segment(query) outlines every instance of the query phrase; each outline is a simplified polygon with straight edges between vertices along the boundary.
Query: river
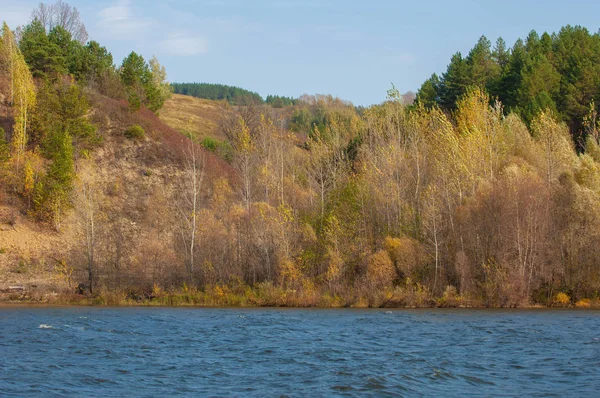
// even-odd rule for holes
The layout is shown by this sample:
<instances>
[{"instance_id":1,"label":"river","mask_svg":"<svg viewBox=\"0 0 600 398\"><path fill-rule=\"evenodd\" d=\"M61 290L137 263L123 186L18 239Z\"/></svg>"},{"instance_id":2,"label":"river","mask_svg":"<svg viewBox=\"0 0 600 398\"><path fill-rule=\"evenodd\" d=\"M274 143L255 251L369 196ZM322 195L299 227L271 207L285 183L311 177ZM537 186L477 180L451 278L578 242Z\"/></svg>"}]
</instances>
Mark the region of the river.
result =
<instances>
[{"instance_id":1,"label":"river","mask_svg":"<svg viewBox=\"0 0 600 398\"><path fill-rule=\"evenodd\" d=\"M519 396L543 395L591 397L600 395L600 312L564 310L392 310L237 309L141 308L102 308L80 307L58 308L0 307L0 396L134 396L138 397L175 396L440 396L490 395Z\"/></svg>"}]
</instances>

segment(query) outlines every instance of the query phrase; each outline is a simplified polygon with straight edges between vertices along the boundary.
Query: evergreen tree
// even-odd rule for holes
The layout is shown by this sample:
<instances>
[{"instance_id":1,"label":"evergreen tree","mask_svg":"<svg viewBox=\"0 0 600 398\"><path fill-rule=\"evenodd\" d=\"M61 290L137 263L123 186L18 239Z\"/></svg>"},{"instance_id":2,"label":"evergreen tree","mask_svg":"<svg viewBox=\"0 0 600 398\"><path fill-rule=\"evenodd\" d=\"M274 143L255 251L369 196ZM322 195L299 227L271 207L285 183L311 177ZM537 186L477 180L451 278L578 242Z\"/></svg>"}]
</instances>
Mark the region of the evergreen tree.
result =
<instances>
[{"instance_id":1,"label":"evergreen tree","mask_svg":"<svg viewBox=\"0 0 600 398\"><path fill-rule=\"evenodd\" d=\"M482 88L489 87L490 83L494 81L500 74L500 66L494 61L491 49L491 42L484 36L482 36L466 58L467 69L466 76L466 84L469 86L476 86Z\"/></svg>"},{"instance_id":2,"label":"evergreen tree","mask_svg":"<svg viewBox=\"0 0 600 398\"><path fill-rule=\"evenodd\" d=\"M166 80L166 71L158 62L154 57L149 66L142 56L132 51L123 61L120 72L122 82L128 93L130 106L133 110L137 110L142 105L155 112L159 110L171 93L171 89L169 84Z\"/></svg>"},{"instance_id":3,"label":"evergreen tree","mask_svg":"<svg viewBox=\"0 0 600 398\"><path fill-rule=\"evenodd\" d=\"M113 58L111 53L104 47L95 41L91 41L79 49L79 54L75 68L75 76L78 80L88 82L100 80L105 73L113 69Z\"/></svg>"},{"instance_id":4,"label":"evergreen tree","mask_svg":"<svg viewBox=\"0 0 600 398\"><path fill-rule=\"evenodd\" d=\"M507 65L509 61L510 56L510 52L507 47L505 42L500 36L496 42L495 46L492 53L492 58L500 68L502 72Z\"/></svg>"},{"instance_id":5,"label":"evergreen tree","mask_svg":"<svg viewBox=\"0 0 600 398\"><path fill-rule=\"evenodd\" d=\"M435 105L440 103L440 80L438 76L434 73L431 77L424 82L417 93L416 98L416 102L421 104L429 108L433 107Z\"/></svg>"},{"instance_id":6,"label":"evergreen tree","mask_svg":"<svg viewBox=\"0 0 600 398\"><path fill-rule=\"evenodd\" d=\"M451 60L446 72L443 74L440 86L440 103L443 108L451 110L455 109L457 99L467 92L466 91L468 84L468 66L459 51L458 53L454 54Z\"/></svg>"},{"instance_id":7,"label":"evergreen tree","mask_svg":"<svg viewBox=\"0 0 600 398\"><path fill-rule=\"evenodd\" d=\"M60 49L56 43L60 39L55 35L53 42L50 40L41 22L37 20L33 20L30 24L25 27L22 32L19 46L34 77L53 77L60 73L66 72L63 56Z\"/></svg>"}]
</instances>

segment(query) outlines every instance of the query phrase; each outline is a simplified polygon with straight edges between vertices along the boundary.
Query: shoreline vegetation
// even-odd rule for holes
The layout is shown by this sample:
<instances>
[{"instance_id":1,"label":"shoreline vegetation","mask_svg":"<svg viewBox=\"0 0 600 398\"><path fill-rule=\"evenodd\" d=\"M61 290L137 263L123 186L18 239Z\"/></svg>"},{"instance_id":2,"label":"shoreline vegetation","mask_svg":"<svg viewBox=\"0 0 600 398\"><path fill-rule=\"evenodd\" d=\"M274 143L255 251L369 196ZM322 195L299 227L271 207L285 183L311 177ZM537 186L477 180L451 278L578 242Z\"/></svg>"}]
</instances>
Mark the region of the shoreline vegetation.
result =
<instances>
[{"instance_id":1,"label":"shoreline vegetation","mask_svg":"<svg viewBox=\"0 0 600 398\"><path fill-rule=\"evenodd\" d=\"M412 98L392 87L384 102L364 108L330 95L303 95L295 99L271 95L264 100L251 91L219 84L181 83L175 87L197 97L176 95L159 60L132 52L117 66L107 48L89 39L76 9L61 1L51 5L40 4L33 12L30 23L16 30L3 23L0 41L0 300L99 305L166 305L332 307L527 307L532 306L597 307L600 300L600 45L600 35L580 26L566 26L557 33L531 34L510 48L499 38L495 46L483 36L466 57L455 53L443 75L433 75ZM60 25L66 14L73 23Z\"/></svg>"},{"instance_id":2,"label":"shoreline vegetation","mask_svg":"<svg viewBox=\"0 0 600 398\"><path fill-rule=\"evenodd\" d=\"M12 291L0 292L0 306L38 305L43 306L97 306L120 307L182 307L213 308L313 308L317 309L336 308L355 308L424 309L428 308L503 309L561 308L568 309L600 309L600 300L581 299L574 303L565 293L560 293L551 299L548 305L530 304L500 306L485 302L484 298L468 298L458 295L455 288L449 286L441 297L434 297L421 286L405 287L398 287L373 294L359 295L349 293L337 295L315 291L309 293L282 289L267 282L253 288L244 284L233 287L221 285L207 286L202 290L185 286L180 289L167 291L155 285L151 292L131 291L102 290L94 295L73 293L69 291L55 292L39 292L34 289L26 290L21 287L13 287Z\"/></svg>"}]
</instances>

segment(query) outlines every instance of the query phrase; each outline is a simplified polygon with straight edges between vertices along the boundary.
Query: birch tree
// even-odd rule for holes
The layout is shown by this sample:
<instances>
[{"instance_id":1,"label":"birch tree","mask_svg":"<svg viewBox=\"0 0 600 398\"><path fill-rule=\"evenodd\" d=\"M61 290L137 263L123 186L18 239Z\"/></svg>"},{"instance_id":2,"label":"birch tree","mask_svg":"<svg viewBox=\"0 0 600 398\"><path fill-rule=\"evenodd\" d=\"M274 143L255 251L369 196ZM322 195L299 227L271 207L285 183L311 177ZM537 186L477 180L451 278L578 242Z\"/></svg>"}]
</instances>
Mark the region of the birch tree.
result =
<instances>
[{"instance_id":1,"label":"birch tree","mask_svg":"<svg viewBox=\"0 0 600 398\"><path fill-rule=\"evenodd\" d=\"M236 156L235 163L241 174L242 180L242 197L247 211L249 211L252 199L253 157L255 146L250 134L250 130L244 119L240 117L238 121L238 125L234 133L234 147L236 151Z\"/></svg>"},{"instance_id":2,"label":"birch tree","mask_svg":"<svg viewBox=\"0 0 600 398\"><path fill-rule=\"evenodd\" d=\"M101 191L98 186L97 179L91 164L83 165L79 175L75 207L79 226L82 237L86 262L85 267L89 292L93 295L94 287L97 283L97 269L96 256L98 240L98 232L101 212L100 214Z\"/></svg>"},{"instance_id":3,"label":"birch tree","mask_svg":"<svg viewBox=\"0 0 600 398\"><path fill-rule=\"evenodd\" d=\"M181 222L181 235L186 255L187 269L192 280L195 270L195 255L198 230L198 219L201 202L201 191L204 178L204 174L205 158L201 148L190 139L185 152L184 163L183 184L180 191L181 199L178 206Z\"/></svg>"},{"instance_id":4,"label":"birch tree","mask_svg":"<svg viewBox=\"0 0 600 398\"><path fill-rule=\"evenodd\" d=\"M2 28L2 58L6 66L10 80L9 101L13 108L14 125L11 143L11 152L14 159L16 170L16 174L19 175L28 139L28 123L31 110L35 105L36 100L35 87L32 76L22 54L16 44L14 34L5 22Z\"/></svg>"}]
</instances>

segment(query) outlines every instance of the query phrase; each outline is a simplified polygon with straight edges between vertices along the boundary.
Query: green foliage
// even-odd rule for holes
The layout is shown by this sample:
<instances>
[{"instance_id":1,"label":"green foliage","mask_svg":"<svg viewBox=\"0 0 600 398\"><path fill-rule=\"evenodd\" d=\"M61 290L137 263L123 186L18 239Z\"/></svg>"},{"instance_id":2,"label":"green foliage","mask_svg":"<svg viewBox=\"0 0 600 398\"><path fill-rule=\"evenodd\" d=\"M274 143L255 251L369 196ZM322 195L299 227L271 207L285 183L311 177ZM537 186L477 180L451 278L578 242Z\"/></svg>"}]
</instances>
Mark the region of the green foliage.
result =
<instances>
[{"instance_id":1,"label":"green foliage","mask_svg":"<svg viewBox=\"0 0 600 398\"><path fill-rule=\"evenodd\" d=\"M586 29L579 26L566 26L557 33L550 35L545 33L540 36L534 31L530 32L525 41L518 39L512 49L508 50L504 41L500 37L492 51L490 42L483 36L464 59L459 52L453 56L439 83L432 77L423 84L417 95L419 102L429 108L435 103L445 110L454 110L458 99L472 86L484 88L490 93L492 98L498 98L504 106L506 112L515 111L529 124L543 109L555 112L559 118L567 123L572 133L577 136L581 135L583 119L591 102L600 96L600 33L591 34Z\"/></svg>"},{"instance_id":2,"label":"green foliage","mask_svg":"<svg viewBox=\"0 0 600 398\"><path fill-rule=\"evenodd\" d=\"M70 135L82 146L94 146L102 140L97 134L96 128L87 120L86 116L89 110L89 103L86 96L79 85L66 83L52 83L47 81L38 88L37 106L32 116L32 142L41 146L47 157L51 157L53 139L52 135L59 131L69 131Z\"/></svg>"},{"instance_id":3,"label":"green foliage","mask_svg":"<svg viewBox=\"0 0 600 398\"><path fill-rule=\"evenodd\" d=\"M439 92L440 104L443 108L451 110L455 108L456 101L463 95L464 95L469 84L467 75L468 71L468 66L460 53L455 53L452 58L446 72L442 76Z\"/></svg>"},{"instance_id":4,"label":"green foliage","mask_svg":"<svg viewBox=\"0 0 600 398\"><path fill-rule=\"evenodd\" d=\"M440 103L439 92L440 94L440 80L438 76L434 73L431 77L424 82L418 92L416 98L416 102L421 104L429 108Z\"/></svg>"},{"instance_id":5,"label":"green foliage","mask_svg":"<svg viewBox=\"0 0 600 398\"><path fill-rule=\"evenodd\" d=\"M216 154L230 163L232 161L234 154L233 148L228 141L222 141L215 139L211 137L205 137L201 142L202 147Z\"/></svg>"},{"instance_id":6,"label":"green foliage","mask_svg":"<svg viewBox=\"0 0 600 398\"><path fill-rule=\"evenodd\" d=\"M172 83L173 91L174 93L192 96L198 98L214 100L225 100L234 105L262 104L264 99L257 93L253 92L237 87L220 84L200 83Z\"/></svg>"},{"instance_id":7,"label":"green foliage","mask_svg":"<svg viewBox=\"0 0 600 398\"><path fill-rule=\"evenodd\" d=\"M123 61L120 71L121 81L128 95L129 104L132 111L138 110L142 104L153 112L157 112L163 105L170 94L170 86L166 81L166 74L163 69L154 58L155 63L148 64L141 55L131 52Z\"/></svg>"},{"instance_id":8,"label":"green foliage","mask_svg":"<svg viewBox=\"0 0 600 398\"><path fill-rule=\"evenodd\" d=\"M283 108L283 107L296 105L298 102L298 100L290 97L272 95L268 95L266 98L265 103L270 105L275 108Z\"/></svg>"},{"instance_id":9,"label":"green foliage","mask_svg":"<svg viewBox=\"0 0 600 398\"><path fill-rule=\"evenodd\" d=\"M79 81L93 82L97 82L101 80L103 76L113 70L113 58L111 53L106 48L101 46L97 41L90 41L84 46L78 48L79 52L74 64L73 68L75 76Z\"/></svg>"},{"instance_id":10,"label":"green foliage","mask_svg":"<svg viewBox=\"0 0 600 398\"><path fill-rule=\"evenodd\" d=\"M52 222L58 231L60 228L62 219L67 210L71 208L72 204L71 194L73 189L73 184L75 177L73 154L73 143L70 134L66 131L58 131L51 135L51 141L49 144L51 163L43 179L35 183L33 195L34 199L34 212L39 219Z\"/></svg>"},{"instance_id":11,"label":"green foliage","mask_svg":"<svg viewBox=\"0 0 600 398\"><path fill-rule=\"evenodd\" d=\"M46 79L38 88L37 105L32 115L31 122L31 144L41 148L41 154L50 162L44 174L36 178L33 184L33 212L39 219L52 222L56 229L60 229L61 221L65 213L72 205L72 193L75 176L74 155L76 150L85 151L87 147L92 147L100 142L101 137L97 135L96 128L86 119L90 107L86 96L79 85L67 82L53 81Z\"/></svg>"},{"instance_id":12,"label":"green foliage","mask_svg":"<svg viewBox=\"0 0 600 398\"><path fill-rule=\"evenodd\" d=\"M145 131L141 126L137 125L132 125L125 130L124 135L129 139L140 139L144 137L145 135Z\"/></svg>"},{"instance_id":13,"label":"green foliage","mask_svg":"<svg viewBox=\"0 0 600 398\"><path fill-rule=\"evenodd\" d=\"M215 152L218 147L220 143L219 141L211 137L206 137L202 140L201 144L204 148L212 152Z\"/></svg>"},{"instance_id":14,"label":"green foliage","mask_svg":"<svg viewBox=\"0 0 600 398\"><path fill-rule=\"evenodd\" d=\"M56 73L60 67L57 63L56 59L58 56L59 50L56 45L49 40L44 26L38 20L34 20L23 29L19 45L20 49L23 54L27 64L35 77L42 77L49 73Z\"/></svg>"},{"instance_id":15,"label":"green foliage","mask_svg":"<svg viewBox=\"0 0 600 398\"><path fill-rule=\"evenodd\" d=\"M19 45L27 63L35 77L56 79L62 75L69 74L75 77L79 82L98 82L103 75L114 69L112 55L97 42L91 41L84 45L73 39L70 33L62 27L57 25L47 32L45 28L38 20L34 20L23 29Z\"/></svg>"},{"instance_id":16,"label":"green foliage","mask_svg":"<svg viewBox=\"0 0 600 398\"><path fill-rule=\"evenodd\" d=\"M8 160L10 155L10 147L6 139L4 129L0 127L0 165Z\"/></svg>"}]
</instances>

